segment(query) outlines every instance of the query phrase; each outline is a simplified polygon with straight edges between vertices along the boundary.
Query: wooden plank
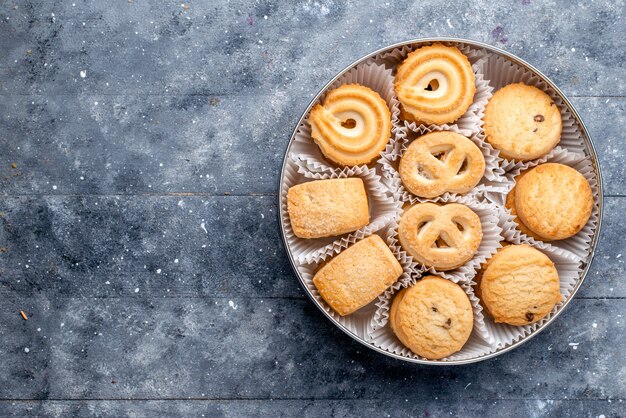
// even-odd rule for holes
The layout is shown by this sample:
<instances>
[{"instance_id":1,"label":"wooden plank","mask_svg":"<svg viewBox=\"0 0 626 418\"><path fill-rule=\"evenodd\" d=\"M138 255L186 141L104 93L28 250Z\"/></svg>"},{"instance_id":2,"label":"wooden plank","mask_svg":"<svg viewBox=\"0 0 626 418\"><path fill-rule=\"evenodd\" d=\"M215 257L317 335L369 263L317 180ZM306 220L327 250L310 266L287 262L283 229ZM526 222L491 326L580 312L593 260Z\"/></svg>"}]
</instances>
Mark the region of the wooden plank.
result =
<instances>
[{"instance_id":1,"label":"wooden plank","mask_svg":"<svg viewBox=\"0 0 626 418\"><path fill-rule=\"evenodd\" d=\"M392 399L400 400L511 399L568 399L591 400L624 399L626 395L626 352L622 349L626 343L626 300L575 300L549 328L519 348L492 360L466 366L446 367L411 365L384 356L366 348L345 335L329 321L306 299L263 299L242 297L224 298L198 297L186 299L154 298L141 291L131 296L113 299L97 299L78 296L51 297L40 291L14 300L29 313L30 320L24 321L10 303L0 304L0 356L0 399L184 399L189 398L228 399Z\"/></svg>"},{"instance_id":2,"label":"wooden plank","mask_svg":"<svg viewBox=\"0 0 626 418\"><path fill-rule=\"evenodd\" d=\"M411 396L407 399L325 400L183 400L141 401L133 400L111 401L78 400L74 401L42 401L0 402L0 413L7 417L40 416L57 417L126 416L150 418L156 416L233 417L268 416L277 417L346 417L359 416L414 417L467 416L530 417L556 416L621 417L625 405L622 400L555 400L549 399L507 400L460 399L456 400L423 400Z\"/></svg>"},{"instance_id":3,"label":"wooden plank","mask_svg":"<svg viewBox=\"0 0 626 418\"><path fill-rule=\"evenodd\" d=\"M0 294L11 300L17 295L26 297L34 292L42 292L49 296L123 297L133 294L136 288L154 297L272 297L305 298L304 294L290 266L280 235L277 212L277 198L273 196L52 196L35 197L6 197L0 205L1 219L0 244L7 252L0 252ZM626 231L621 210L626 198L606 198L605 225L598 247L596 258L578 296L591 298L626 297L626 285L623 281L626 255Z\"/></svg>"},{"instance_id":4,"label":"wooden plank","mask_svg":"<svg viewBox=\"0 0 626 418\"><path fill-rule=\"evenodd\" d=\"M151 94L204 92L213 95L240 93L272 93L278 90L288 97L313 94L340 70L361 56L386 45L412 38L440 36L461 36L499 46L519 55L543 71L570 95L625 95L626 87L622 75L622 65L624 28L620 21L621 3L593 2L576 7L563 0L545 4L537 2L518 2L497 4L464 0L445 11L445 18L438 0L415 3L409 1L375 2L365 7L357 3L319 3L305 4L289 2L251 4L241 0L216 2L205 0L189 3L187 9L176 3L132 1L117 8L98 2L85 7L78 3L30 3L14 8L8 4L0 10L3 34L0 44L3 65L0 72L0 91L12 94L111 94L128 93Z\"/></svg>"},{"instance_id":5,"label":"wooden plank","mask_svg":"<svg viewBox=\"0 0 626 418\"><path fill-rule=\"evenodd\" d=\"M76 96L43 97L39 96L6 96L0 101L0 155L4 156L0 169L0 193L5 194L108 194L183 193L224 194L276 193L284 154L291 132L309 101L306 96L287 96L280 94L259 96L237 95L221 97L218 103L211 105L211 96L184 95L159 97L105 96L93 93ZM605 194L626 196L626 183L620 181L626 174L623 162L626 154L621 144L621 132L626 131L626 120L622 117L626 104L626 98L576 98L574 102L588 126L597 147L606 182Z\"/></svg>"}]
</instances>

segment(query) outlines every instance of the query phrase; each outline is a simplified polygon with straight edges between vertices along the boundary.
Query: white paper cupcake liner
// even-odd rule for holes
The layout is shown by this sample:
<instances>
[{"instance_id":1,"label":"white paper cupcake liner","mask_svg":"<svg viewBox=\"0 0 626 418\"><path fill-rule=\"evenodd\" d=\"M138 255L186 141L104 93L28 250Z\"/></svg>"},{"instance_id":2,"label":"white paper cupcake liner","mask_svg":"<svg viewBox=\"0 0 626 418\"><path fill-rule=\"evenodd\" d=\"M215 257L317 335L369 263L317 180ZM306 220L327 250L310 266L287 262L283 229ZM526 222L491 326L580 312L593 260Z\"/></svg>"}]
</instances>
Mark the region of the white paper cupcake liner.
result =
<instances>
[{"instance_id":1,"label":"white paper cupcake liner","mask_svg":"<svg viewBox=\"0 0 626 418\"><path fill-rule=\"evenodd\" d=\"M297 159L285 168L292 176L286 177L283 200L283 207L285 231L285 236L295 259L300 264L317 263L339 252L353 243L379 230L392 221L398 216L401 204L391 196L374 169L363 166L348 167L341 169L314 171L310 171L308 167L315 164L308 160ZM306 239L295 236L292 229L288 213L286 195L290 187L305 180L318 180L349 177L358 177L363 180L368 197L368 202L370 210L370 223L354 232L337 237L331 237L315 239Z\"/></svg>"},{"instance_id":2,"label":"white paper cupcake liner","mask_svg":"<svg viewBox=\"0 0 626 418\"><path fill-rule=\"evenodd\" d=\"M378 93L386 102L391 112L392 120L392 130L390 133L390 139L395 136L395 132L401 124L399 121L400 107L393 88L393 77L390 69L386 69L384 66L371 63L363 63L348 71L329 87L327 91L328 92L344 84L356 83L370 88ZM333 163L326 159L317 145L311 137L311 129L307 120L299 126L291 146L290 154L296 158L313 162L318 165L318 169L328 169L332 170L337 167ZM320 97L319 102L323 102L326 96L326 92Z\"/></svg>"},{"instance_id":3,"label":"white paper cupcake liner","mask_svg":"<svg viewBox=\"0 0 626 418\"><path fill-rule=\"evenodd\" d=\"M389 323L389 314L394 297L402 288L413 286L422 276L413 276L411 280L400 283L388 289L384 294L379 297L378 308L374 314L367 335L371 344L395 354L410 358L425 360L403 345L395 335ZM460 283L472 305L473 313L473 331L461 351L439 361L464 360L481 356L493 351L495 347L495 342L489 333L484 321L483 309L470 283ZM423 272L424 277L431 274Z\"/></svg>"},{"instance_id":4,"label":"white paper cupcake liner","mask_svg":"<svg viewBox=\"0 0 626 418\"><path fill-rule=\"evenodd\" d=\"M503 234L506 240L513 243L527 243L543 250L553 250L562 256L577 260L586 260L590 254L592 241L599 219L599 208L597 198L599 194L597 178L592 162L584 153L573 152L558 146L545 156L539 159L524 163L520 162L508 162L506 166L507 171L504 176L506 180L506 187L503 192L492 191L485 193L485 198L501 208L500 225L503 229ZM519 229L515 217L511 215L509 210L504 207L506 196L515 185L515 178L522 172L547 162L558 163L570 166L582 174L590 184L594 198L594 203L589 221L578 234L570 238L563 240L546 242L538 240L523 233Z\"/></svg>"},{"instance_id":5,"label":"white paper cupcake liner","mask_svg":"<svg viewBox=\"0 0 626 418\"><path fill-rule=\"evenodd\" d=\"M378 329L387 323L389 312L388 302L392 295L402 288L420 278L425 269L424 267L413 260L413 257L403 250L399 241L398 234L398 218L387 225L387 243L390 248L403 267L403 275L382 294L378 298L376 303L377 309L374 316L371 321L370 330L373 331Z\"/></svg>"},{"instance_id":6,"label":"white paper cupcake liner","mask_svg":"<svg viewBox=\"0 0 626 418\"><path fill-rule=\"evenodd\" d=\"M481 223L483 237L479 247L474 257L465 263L464 265L453 270L445 271L440 271L435 268L418 264L423 270L443 277L455 283L469 283L476 273L477 269L500 248L503 240L502 231L498 221L498 212L497 207L489 203L485 203L479 202L470 197L461 197L441 196L434 199L425 199L424 202L447 203L459 203L467 206L478 215Z\"/></svg>"},{"instance_id":7,"label":"white paper cupcake liner","mask_svg":"<svg viewBox=\"0 0 626 418\"><path fill-rule=\"evenodd\" d=\"M569 297L571 293L576 286L580 279L581 262L572 260L571 258L565 257L552 249L540 248L533 246L548 256L554 263L559 275L561 293L563 297L562 301L545 317L541 320L532 324L524 326L516 326L500 323L496 323L487 312L484 316L484 324L490 340L494 343L495 349L506 347L534 332L552 318Z\"/></svg>"},{"instance_id":8,"label":"white paper cupcake liner","mask_svg":"<svg viewBox=\"0 0 626 418\"><path fill-rule=\"evenodd\" d=\"M481 68L484 76L489 81L492 88L496 91L509 84L521 82L538 88L548 94L560 110L562 118L562 134L559 146L573 152L584 152L585 148L581 130L572 114L556 91L530 71L502 57L492 54L488 54L486 59Z\"/></svg>"}]
</instances>

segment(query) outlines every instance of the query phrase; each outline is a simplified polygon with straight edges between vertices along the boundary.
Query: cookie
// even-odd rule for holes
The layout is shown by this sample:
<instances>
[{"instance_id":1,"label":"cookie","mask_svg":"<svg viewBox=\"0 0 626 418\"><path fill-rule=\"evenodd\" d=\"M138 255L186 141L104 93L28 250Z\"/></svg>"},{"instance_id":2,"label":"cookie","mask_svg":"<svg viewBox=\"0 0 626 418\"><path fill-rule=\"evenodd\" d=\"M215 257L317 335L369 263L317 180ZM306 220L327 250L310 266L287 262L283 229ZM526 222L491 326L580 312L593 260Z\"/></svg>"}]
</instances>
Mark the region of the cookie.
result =
<instances>
[{"instance_id":1,"label":"cookie","mask_svg":"<svg viewBox=\"0 0 626 418\"><path fill-rule=\"evenodd\" d=\"M517 225L518 229L524 234L537 240L549 241L549 239L542 238L535 234L519 219L515 205L516 186L514 186L509 192L506 197L505 203L505 207L510 211L511 215L515 217L514 221ZM516 178L516 183L522 177L524 173L520 173Z\"/></svg>"},{"instance_id":2,"label":"cookie","mask_svg":"<svg viewBox=\"0 0 626 418\"><path fill-rule=\"evenodd\" d=\"M482 304L496 322L519 326L529 324L540 320L546 316L562 298L558 273L552 261L544 254L538 250L528 245L510 245L501 249L487 263L480 278L478 293Z\"/></svg>"},{"instance_id":3,"label":"cookie","mask_svg":"<svg viewBox=\"0 0 626 418\"><path fill-rule=\"evenodd\" d=\"M403 271L400 264L384 241L377 235L371 235L348 248L340 253L323 266L314 276L313 281L320 295L334 311L343 316L350 314L371 302L399 278Z\"/></svg>"},{"instance_id":4,"label":"cookie","mask_svg":"<svg viewBox=\"0 0 626 418\"><path fill-rule=\"evenodd\" d=\"M562 129L562 122L560 110L548 95L537 88L520 83L507 85L496 92L486 106L484 113L484 124L483 128L486 135L486 139L492 146L500 151L500 155L507 159L524 161L538 158L546 154L554 148L560 140Z\"/></svg>"},{"instance_id":5,"label":"cookie","mask_svg":"<svg viewBox=\"0 0 626 418\"><path fill-rule=\"evenodd\" d=\"M455 47L449 47L436 43L430 46L421 47L410 53L402 63L398 66L394 86L395 90L401 105L403 117L410 121L425 124L442 124L454 122L466 112L472 103L475 92L475 76L468 58Z\"/></svg>"},{"instance_id":6,"label":"cookie","mask_svg":"<svg viewBox=\"0 0 626 418\"><path fill-rule=\"evenodd\" d=\"M584 176L574 169L566 165L555 163L545 163L530 170L516 183L515 202L517 214L526 227L538 236L547 240L559 240L568 238L578 233L586 224L590 217L594 202L591 188Z\"/></svg>"},{"instance_id":7,"label":"cookie","mask_svg":"<svg viewBox=\"0 0 626 418\"><path fill-rule=\"evenodd\" d=\"M482 227L479 216L465 205L454 203L439 205L432 203L418 203L406 211L402 216L399 223L398 234L402 247L417 261L428 267L433 267L441 271L454 269L464 264L473 257L479 247L482 240Z\"/></svg>"},{"instance_id":8,"label":"cookie","mask_svg":"<svg viewBox=\"0 0 626 418\"><path fill-rule=\"evenodd\" d=\"M438 131L421 136L412 142L402 156L399 166L399 172L403 185L412 193L420 197L431 198L441 195L447 192L466 193L476 186L483 176L485 168L484 157L477 145L462 135L449 131Z\"/></svg>"},{"instance_id":9,"label":"cookie","mask_svg":"<svg viewBox=\"0 0 626 418\"><path fill-rule=\"evenodd\" d=\"M288 190L287 197L288 212L293 232L298 238L316 238L334 236L355 231L369 224L370 218L368 200L363 181L359 178L344 178L338 179L319 180L300 184L293 186Z\"/></svg>"},{"instance_id":10,"label":"cookie","mask_svg":"<svg viewBox=\"0 0 626 418\"><path fill-rule=\"evenodd\" d=\"M308 121L311 126L311 136L326 158L341 166L350 166L369 163L376 158L385 147L391 136L391 113L385 101L374 91L364 86L356 84L347 84L334 89L327 94L323 104L317 104L312 108Z\"/></svg>"},{"instance_id":11,"label":"cookie","mask_svg":"<svg viewBox=\"0 0 626 418\"><path fill-rule=\"evenodd\" d=\"M462 349L473 329L473 310L467 295L460 286L450 281L434 276L427 276L418 281L415 285L403 290L395 297L390 312L389 319L391 328L400 341L414 353L428 359L439 359L449 356Z\"/></svg>"}]
</instances>

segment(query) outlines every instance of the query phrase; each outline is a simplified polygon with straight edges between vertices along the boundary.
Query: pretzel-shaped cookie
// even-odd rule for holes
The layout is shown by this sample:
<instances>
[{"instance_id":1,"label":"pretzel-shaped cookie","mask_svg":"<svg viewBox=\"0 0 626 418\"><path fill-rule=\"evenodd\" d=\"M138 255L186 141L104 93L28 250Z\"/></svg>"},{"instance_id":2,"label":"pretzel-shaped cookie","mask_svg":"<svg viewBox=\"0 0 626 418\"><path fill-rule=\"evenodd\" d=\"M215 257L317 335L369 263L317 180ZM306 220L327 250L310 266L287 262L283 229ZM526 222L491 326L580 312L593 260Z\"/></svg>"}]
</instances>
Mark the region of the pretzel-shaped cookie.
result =
<instances>
[{"instance_id":1,"label":"pretzel-shaped cookie","mask_svg":"<svg viewBox=\"0 0 626 418\"><path fill-rule=\"evenodd\" d=\"M433 203L418 203L404 213L399 224L399 237L403 248L419 262L429 267L433 267L443 271L453 269L462 265L474 256L482 240L482 227L478 215L465 205L453 203L440 206Z\"/></svg>"},{"instance_id":2,"label":"pretzel-shaped cookie","mask_svg":"<svg viewBox=\"0 0 626 418\"><path fill-rule=\"evenodd\" d=\"M476 186L484 174L485 166L484 158L479 148L469 139L459 134L448 131L441 131L427 134L417 139L410 144L400 161L399 172L403 185L412 193L421 197L432 198L447 192L466 193Z\"/></svg>"}]
</instances>

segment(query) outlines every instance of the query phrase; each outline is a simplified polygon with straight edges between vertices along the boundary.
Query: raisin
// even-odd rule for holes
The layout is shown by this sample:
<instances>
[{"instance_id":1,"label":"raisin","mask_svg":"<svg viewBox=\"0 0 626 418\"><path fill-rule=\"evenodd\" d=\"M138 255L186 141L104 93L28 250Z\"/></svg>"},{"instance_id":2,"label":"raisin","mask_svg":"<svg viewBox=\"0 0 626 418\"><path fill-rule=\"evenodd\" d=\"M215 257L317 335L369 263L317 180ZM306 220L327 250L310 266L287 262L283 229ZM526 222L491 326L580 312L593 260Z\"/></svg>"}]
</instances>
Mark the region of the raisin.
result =
<instances>
[{"instance_id":1,"label":"raisin","mask_svg":"<svg viewBox=\"0 0 626 418\"><path fill-rule=\"evenodd\" d=\"M446 324L449 326L451 326L451 318L448 318Z\"/></svg>"},{"instance_id":2,"label":"raisin","mask_svg":"<svg viewBox=\"0 0 626 418\"><path fill-rule=\"evenodd\" d=\"M432 308L431 308L433 312L438 312L438 309L437 308L433 306Z\"/></svg>"},{"instance_id":3,"label":"raisin","mask_svg":"<svg viewBox=\"0 0 626 418\"><path fill-rule=\"evenodd\" d=\"M535 128L533 131L533 133L537 132L538 128Z\"/></svg>"},{"instance_id":4,"label":"raisin","mask_svg":"<svg viewBox=\"0 0 626 418\"><path fill-rule=\"evenodd\" d=\"M525 316L528 321L532 321L534 317L534 314L530 312L527 312Z\"/></svg>"},{"instance_id":5,"label":"raisin","mask_svg":"<svg viewBox=\"0 0 626 418\"><path fill-rule=\"evenodd\" d=\"M543 115L539 114L534 116L534 121L537 122L543 122L545 119Z\"/></svg>"}]
</instances>

